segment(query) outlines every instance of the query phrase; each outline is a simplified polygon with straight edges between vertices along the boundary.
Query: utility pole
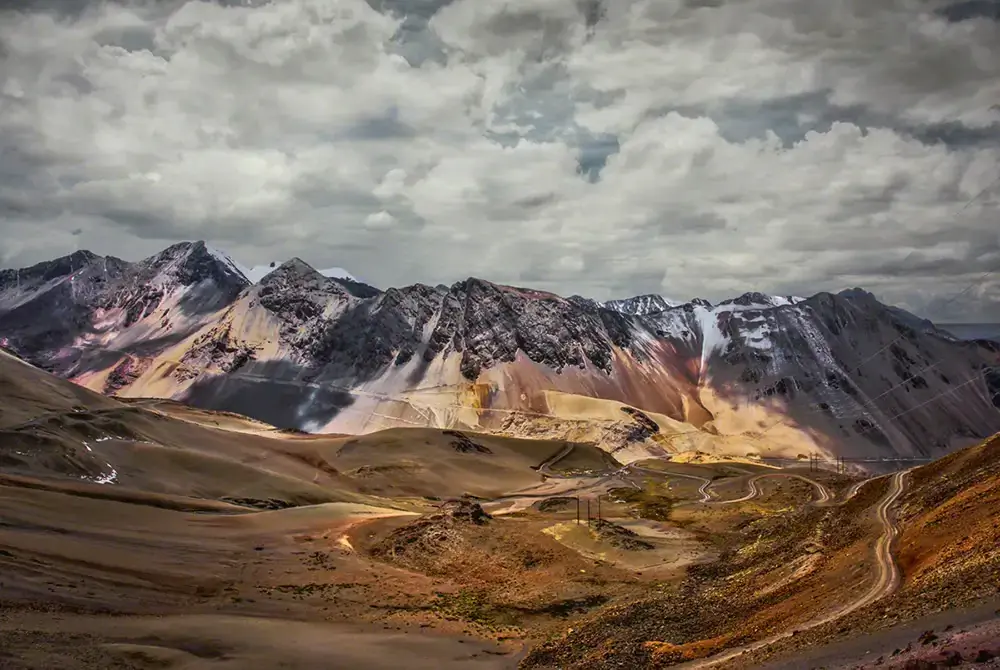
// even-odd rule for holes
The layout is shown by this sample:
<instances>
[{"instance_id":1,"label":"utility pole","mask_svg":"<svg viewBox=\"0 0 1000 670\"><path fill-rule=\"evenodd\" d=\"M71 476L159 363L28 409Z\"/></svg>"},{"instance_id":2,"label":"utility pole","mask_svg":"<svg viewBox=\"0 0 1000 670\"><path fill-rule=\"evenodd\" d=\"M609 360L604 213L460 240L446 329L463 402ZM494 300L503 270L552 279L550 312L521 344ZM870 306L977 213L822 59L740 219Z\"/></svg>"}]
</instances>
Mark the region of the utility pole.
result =
<instances>
[{"instance_id":1,"label":"utility pole","mask_svg":"<svg viewBox=\"0 0 1000 670\"><path fill-rule=\"evenodd\" d=\"M587 502L587 525L590 526L591 522L590 500L588 497Z\"/></svg>"}]
</instances>

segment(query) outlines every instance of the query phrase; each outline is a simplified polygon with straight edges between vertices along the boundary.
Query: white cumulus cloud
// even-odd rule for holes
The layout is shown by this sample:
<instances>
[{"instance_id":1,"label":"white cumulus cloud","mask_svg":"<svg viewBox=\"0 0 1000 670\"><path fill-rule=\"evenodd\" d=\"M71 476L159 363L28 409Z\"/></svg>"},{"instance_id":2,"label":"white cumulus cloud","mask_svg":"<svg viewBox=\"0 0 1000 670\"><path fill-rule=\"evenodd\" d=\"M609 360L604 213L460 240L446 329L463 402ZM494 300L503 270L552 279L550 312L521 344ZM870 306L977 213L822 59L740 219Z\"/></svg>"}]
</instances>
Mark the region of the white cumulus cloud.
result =
<instances>
[{"instance_id":1,"label":"white cumulus cloud","mask_svg":"<svg viewBox=\"0 0 1000 670\"><path fill-rule=\"evenodd\" d=\"M603 299L651 291L717 299L750 289L798 295L861 285L887 300L944 320L1000 320L1000 291L991 270L1000 269L1000 23L960 2L915 0L805 2L801 0L513 0L499 4L474 0L292 0L246 3L184 1L98 3L16 3L0 17L0 265L24 265L81 248L136 259L180 239L205 239L248 264L297 255L319 267L342 266L378 285L451 282L470 276Z\"/></svg>"}]
</instances>

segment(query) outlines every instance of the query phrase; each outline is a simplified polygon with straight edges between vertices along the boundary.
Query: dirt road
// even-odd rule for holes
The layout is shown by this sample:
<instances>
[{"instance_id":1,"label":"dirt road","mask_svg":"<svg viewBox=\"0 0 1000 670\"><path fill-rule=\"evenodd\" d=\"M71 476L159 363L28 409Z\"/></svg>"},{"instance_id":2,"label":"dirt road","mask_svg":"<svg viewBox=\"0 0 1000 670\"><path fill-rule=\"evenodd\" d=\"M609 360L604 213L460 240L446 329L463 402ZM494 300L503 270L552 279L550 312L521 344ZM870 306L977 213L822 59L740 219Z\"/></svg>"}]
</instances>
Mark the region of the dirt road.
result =
<instances>
[{"instance_id":1,"label":"dirt road","mask_svg":"<svg viewBox=\"0 0 1000 670\"><path fill-rule=\"evenodd\" d=\"M900 580L900 572L892 553L892 547L895 539L899 532L898 526L891 515L892 508L903 492L905 487L905 478L909 471L902 471L893 475L889 493L880 503L877 509L877 515L883 527L883 532L876 547L876 559L879 565L879 578L867 595L862 599L853 604L847 611L842 612L839 616L843 615L867 605L891 593L898 587Z\"/></svg>"},{"instance_id":2,"label":"dirt road","mask_svg":"<svg viewBox=\"0 0 1000 670\"><path fill-rule=\"evenodd\" d=\"M538 465L538 472L547 476L553 476L549 470L558 462L570 454L573 450L575 446L573 443L568 444L555 454Z\"/></svg>"},{"instance_id":3,"label":"dirt road","mask_svg":"<svg viewBox=\"0 0 1000 670\"><path fill-rule=\"evenodd\" d=\"M666 477L667 478L680 478L698 481L702 484L697 492L702 496L698 502L708 502L711 498L711 494L708 489L712 482L706 478L688 474L664 470L647 468L637 465L631 464L625 467L627 470Z\"/></svg>"},{"instance_id":4,"label":"dirt road","mask_svg":"<svg viewBox=\"0 0 1000 670\"><path fill-rule=\"evenodd\" d=\"M855 483L847 490L844 496L838 504L845 504L855 496L865 484L873 480L873 478L865 479Z\"/></svg>"},{"instance_id":5,"label":"dirt road","mask_svg":"<svg viewBox=\"0 0 1000 670\"><path fill-rule=\"evenodd\" d=\"M715 504L731 504L748 501L760 495L761 492L757 485L759 481L765 478L774 478L779 477L799 479L813 486L819 495L818 499L814 500L812 504L819 505L823 505L829 503L833 498L832 494L823 484L802 475L783 473L767 473L753 476L748 481L748 493L744 496L740 498L730 500L716 501Z\"/></svg>"},{"instance_id":6,"label":"dirt road","mask_svg":"<svg viewBox=\"0 0 1000 670\"><path fill-rule=\"evenodd\" d=\"M909 471L904 471L893 474L890 489L879 503L876 509L877 518L883 529L875 548L875 558L878 575L871 588L859 599L823 616L795 628L799 632L813 628L833 621L871 604L894 591L899 586L900 574L892 552L893 543L899 531L891 513L895 504L905 489L905 478ZM714 667L745 653L758 650L793 635L796 631L788 631L745 646L737 648L719 655L702 660L676 666L687 670Z\"/></svg>"}]
</instances>

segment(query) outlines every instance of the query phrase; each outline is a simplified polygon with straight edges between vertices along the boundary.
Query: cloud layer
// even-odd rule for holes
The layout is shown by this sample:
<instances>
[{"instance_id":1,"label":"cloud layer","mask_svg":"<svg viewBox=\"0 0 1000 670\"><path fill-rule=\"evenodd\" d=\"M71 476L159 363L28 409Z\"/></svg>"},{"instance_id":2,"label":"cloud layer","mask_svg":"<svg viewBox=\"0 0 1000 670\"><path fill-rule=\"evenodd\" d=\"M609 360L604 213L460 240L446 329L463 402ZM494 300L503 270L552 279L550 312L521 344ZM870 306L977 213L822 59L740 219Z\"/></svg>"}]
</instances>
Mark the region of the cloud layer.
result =
<instances>
[{"instance_id":1,"label":"cloud layer","mask_svg":"<svg viewBox=\"0 0 1000 670\"><path fill-rule=\"evenodd\" d=\"M716 299L749 290L802 294L861 285L882 298L942 320L1000 320L1000 275L983 275L1000 267L1000 25L988 2L804 0L280 0L269 3L9 3L0 20L0 266L22 265L80 248L136 259L180 239L206 239L249 264L297 255L318 266L338 265L377 285L450 282L469 276L606 299L644 292Z\"/></svg>"}]
</instances>

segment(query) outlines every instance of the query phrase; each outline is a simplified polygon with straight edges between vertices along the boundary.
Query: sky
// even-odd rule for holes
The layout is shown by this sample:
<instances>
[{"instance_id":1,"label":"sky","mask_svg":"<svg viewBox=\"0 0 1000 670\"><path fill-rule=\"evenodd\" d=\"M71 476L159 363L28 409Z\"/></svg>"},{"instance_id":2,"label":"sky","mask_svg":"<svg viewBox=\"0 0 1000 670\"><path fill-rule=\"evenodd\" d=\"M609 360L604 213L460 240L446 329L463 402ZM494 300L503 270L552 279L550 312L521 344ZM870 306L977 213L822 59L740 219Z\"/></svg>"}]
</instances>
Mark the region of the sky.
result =
<instances>
[{"instance_id":1,"label":"sky","mask_svg":"<svg viewBox=\"0 0 1000 670\"><path fill-rule=\"evenodd\" d=\"M248 265L298 256L317 267L340 266L378 287L454 282L470 276L600 300L646 293L717 300L753 290L794 296L860 286L893 303L940 321L1000 321L1000 271L1000 228L1000 0L336 0L93 2L82 0L0 0L0 267L19 267L81 249L137 260L180 240L205 240Z\"/></svg>"}]
</instances>

